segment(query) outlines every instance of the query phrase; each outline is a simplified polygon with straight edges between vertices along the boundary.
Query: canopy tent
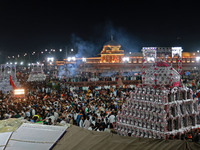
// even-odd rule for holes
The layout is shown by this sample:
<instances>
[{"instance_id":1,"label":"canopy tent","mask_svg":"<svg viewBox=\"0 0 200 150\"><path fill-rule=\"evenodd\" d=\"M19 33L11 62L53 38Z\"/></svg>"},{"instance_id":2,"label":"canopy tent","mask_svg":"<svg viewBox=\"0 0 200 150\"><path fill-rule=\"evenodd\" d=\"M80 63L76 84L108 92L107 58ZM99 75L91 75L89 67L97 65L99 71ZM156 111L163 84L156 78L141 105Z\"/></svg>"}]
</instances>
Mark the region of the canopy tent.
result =
<instances>
[{"instance_id":1,"label":"canopy tent","mask_svg":"<svg viewBox=\"0 0 200 150\"><path fill-rule=\"evenodd\" d=\"M0 133L0 150L4 150L5 146L6 146L7 142L10 137L12 133L13 132L3 132L5 133Z\"/></svg>"},{"instance_id":2,"label":"canopy tent","mask_svg":"<svg viewBox=\"0 0 200 150\"><path fill-rule=\"evenodd\" d=\"M72 127L68 128L66 133L65 134L57 143L53 148L53 150L61 150L65 149L72 150L159 150L191 150L200 149L200 143L196 143L188 141L178 140L171 140L167 141L163 140L155 139L140 138L128 137L120 136L118 135L105 132L101 132L91 131L81 128L74 126L70 126Z\"/></svg>"},{"instance_id":3,"label":"canopy tent","mask_svg":"<svg viewBox=\"0 0 200 150\"><path fill-rule=\"evenodd\" d=\"M26 149L33 150L38 149L47 150L52 148L55 143L59 140L66 131L66 129L69 127L65 126L52 126L39 124L27 123L22 123L25 121L18 119L9 119L1 121L0 122L0 149L11 150L15 149L16 150L28 150Z\"/></svg>"},{"instance_id":4,"label":"canopy tent","mask_svg":"<svg viewBox=\"0 0 200 150\"><path fill-rule=\"evenodd\" d=\"M43 149L50 149L56 142L65 132L67 127L57 126L50 126L38 124L23 123L17 130L12 133L12 136L11 136L5 149L8 150L13 150L11 149L19 150L23 150L30 149L28 150Z\"/></svg>"}]
</instances>

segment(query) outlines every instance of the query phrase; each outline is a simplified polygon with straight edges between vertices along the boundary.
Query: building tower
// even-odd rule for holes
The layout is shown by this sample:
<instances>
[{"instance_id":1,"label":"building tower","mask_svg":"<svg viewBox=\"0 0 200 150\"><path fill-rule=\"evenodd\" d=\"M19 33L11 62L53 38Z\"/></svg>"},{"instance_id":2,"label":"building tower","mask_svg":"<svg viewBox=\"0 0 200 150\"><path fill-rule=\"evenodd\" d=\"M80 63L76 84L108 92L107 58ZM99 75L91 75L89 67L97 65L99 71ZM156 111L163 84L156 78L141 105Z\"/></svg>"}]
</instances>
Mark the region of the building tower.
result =
<instances>
[{"instance_id":1,"label":"building tower","mask_svg":"<svg viewBox=\"0 0 200 150\"><path fill-rule=\"evenodd\" d=\"M188 131L192 128L198 128L200 125L200 120L198 108L198 99L193 100L192 94L192 90L185 87L180 82L181 78L180 74L182 69L181 64L182 48L178 47L167 48L155 47L146 47L142 49L143 55L142 80L142 84L137 87L134 92L130 92L130 97L127 102L123 104L122 110L118 114L118 120L115 128L118 134L122 135L126 135L130 134L133 136L140 137L153 138L166 139L171 135L175 136L176 135L180 138L182 134ZM174 69L172 65L174 57L178 57L178 61L176 65L177 69L178 70ZM169 57L171 54L171 58Z\"/></svg>"},{"instance_id":2,"label":"building tower","mask_svg":"<svg viewBox=\"0 0 200 150\"><path fill-rule=\"evenodd\" d=\"M122 63L122 59L124 55L124 50L119 49L121 48L121 45L115 41L114 42L113 37L111 34L111 39L110 41L105 43L101 52L101 63Z\"/></svg>"}]
</instances>

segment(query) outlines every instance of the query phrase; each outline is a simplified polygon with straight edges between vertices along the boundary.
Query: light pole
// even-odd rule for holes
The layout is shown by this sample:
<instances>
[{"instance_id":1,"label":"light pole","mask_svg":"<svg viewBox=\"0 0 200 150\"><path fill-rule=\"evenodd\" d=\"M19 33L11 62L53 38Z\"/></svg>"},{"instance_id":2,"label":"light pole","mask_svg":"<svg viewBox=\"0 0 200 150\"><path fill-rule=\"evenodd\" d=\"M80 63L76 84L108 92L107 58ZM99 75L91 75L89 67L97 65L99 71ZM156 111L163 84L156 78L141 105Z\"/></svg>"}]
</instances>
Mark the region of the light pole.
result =
<instances>
[{"instance_id":1,"label":"light pole","mask_svg":"<svg viewBox=\"0 0 200 150\"><path fill-rule=\"evenodd\" d=\"M125 64L129 62L130 58L129 60L129 57L123 57L122 60L124 64L124 71L125 73L125 68L126 68Z\"/></svg>"},{"instance_id":2,"label":"light pole","mask_svg":"<svg viewBox=\"0 0 200 150\"><path fill-rule=\"evenodd\" d=\"M83 70L85 73L85 68L86 58L83 57L82 59L83 65Z\"/></svg>"}]
</instances>

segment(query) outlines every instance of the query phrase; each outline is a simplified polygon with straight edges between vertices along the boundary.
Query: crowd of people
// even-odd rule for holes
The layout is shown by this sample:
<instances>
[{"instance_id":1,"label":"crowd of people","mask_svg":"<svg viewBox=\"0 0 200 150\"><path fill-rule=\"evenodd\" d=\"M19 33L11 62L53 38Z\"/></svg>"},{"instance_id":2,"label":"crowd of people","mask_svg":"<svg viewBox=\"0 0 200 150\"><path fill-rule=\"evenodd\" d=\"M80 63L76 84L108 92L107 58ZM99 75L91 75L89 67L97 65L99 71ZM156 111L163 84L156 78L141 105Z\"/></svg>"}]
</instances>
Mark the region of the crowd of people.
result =
<instances>
[{"instance_id":1,"label":"crowd of people","mask_svg":"<svg viewBox=\"0 0 200 150\"><path fill-rule=\"evenodd\" d=\"M0 95L0 119L17 118L25 119L31 122L38 123L42 123L48 125L52 125L61 124L65 125L67 123L91 130L102 131L106 129L112 129L116 121L117 111L121 109L122 104L129 96L128 92L133 89L116 88L110 87L99 89L94 87L90 87L85 89L78 87L70 87L66 85L59 81L54 84L59 84L60 88L56 89L50 87L44 82L39 84L37 83L27 83L23 85L26 87L27 93L24 98L17 98L13 97L12 93L3 94L2 92Z\"/></svg>"},{"instance_id":2,"label":"crowd of people","mask_svg":"<svg viewBox=\"0 0 200 150\"><path fill-rule=\"evenodd\" d=\"M6 93L0 92L0 120L11 118L19 118L27 120L33 123L41 123L47 125L59 125L57 124L65 125L68 123L74 125L90 130L101 131L111 131L110 129L114 128L115 124L117 121L117 112L121 110L123 104L129 97L129 92L134 91L134 86L130 86L125 88L115 86L93 87L81 87L69 86L69 84L65 84L69 81L73 82L69 77L69 80L64 79L60 80L53 80L46 82L26 82L23 80L23 76L20 77L21 84L26 90L26 95L22 98L18 98L13 96L12 92ZM191 134L187 134L183 139L191 139L194 141L199 141L198 137L199 133L198 131L191 131ZM200 92L196 92L192 97L200 97ZM103 79L114 80L117 77L106 77ZM76 78L73 78L74 82L78 82ZM168 139L176 138L172 136ZM131 78L126 80L133 80Z\"/></svg>"},{"instance_id":3,"label":"crowd of people","mask_svg":"<svg viewBox=\"0 0 200 150\"><path fill-rule=\"evenodd\" d=\"M75 77L70 77L65 79L67 83L68 82L86 82L93 81L91 82L96 81L117 81L118 77L116 76L103 77L99 76L91 76L93 77L85 76L77 76ZM125 81L128 80L126 81L135 80L141 80L141 76L124 76L120 78L123 80L121 81Z\"/></svg>"}]
</instances>

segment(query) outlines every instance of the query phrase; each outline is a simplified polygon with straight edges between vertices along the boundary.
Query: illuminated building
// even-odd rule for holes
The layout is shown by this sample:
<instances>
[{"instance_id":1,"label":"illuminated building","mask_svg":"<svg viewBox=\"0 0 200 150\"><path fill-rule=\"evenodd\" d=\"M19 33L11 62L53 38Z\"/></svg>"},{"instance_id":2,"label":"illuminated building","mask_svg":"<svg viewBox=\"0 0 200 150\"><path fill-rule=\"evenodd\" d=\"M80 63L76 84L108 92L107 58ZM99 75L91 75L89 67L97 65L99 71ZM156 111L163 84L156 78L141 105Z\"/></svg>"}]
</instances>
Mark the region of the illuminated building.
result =
<instances>
[{"instance_id":1,"label":"illuminated building","mask_svg":"<svg viewBox=\"0 0 200 150\"><path fill-rule=\"evenodd\" d=\"M56 66L61 66L65 64L74 64L77 63L78 65L76 69L77 72L89 72L96 73L109 72L107 71L114 72L118 72L119 70L123 72L139 72L142 65L143 55L142 57L142 52L126 52L125 54L125 51L120 49L121 45L114 41L112 37L111 36L111 40L103 45L103 46L100 57L77 58L73 60L71 58L70 60L67 58L61 61L56 61ZM196 52L182 52L182 70L193 70L198 69L198 67L200 63L200 53ZM145 49L149 49L149 50L153 48L158 51L167 50L167 49L171 49L174 47L143 47L142 50ZM178 58L176 56L171 60L171 58L167 57L168 62L171 63L170 60L173 64L178 62ZM149 60L149 62L153 61L150 57L146 60ZM124 58L129 58L127 59L122 59ZM77 62L81 62L83 63L78 63Z\"/></svg>"},{"instance_id":2,"label":"illuminated building","mask_svg":"<svg viewBox=\"0 0 200 150\"><path fill-rule=\"evenodd\" d=\"M108 42L104 44L103 48L101 52L101 58L100 62L103 63L122 63L122 60L124 56L124 50L120 50L121 46L121 45L116 42L116 40L115 42L111 36L111 41Z\"/></svg>"}]
</instances>

